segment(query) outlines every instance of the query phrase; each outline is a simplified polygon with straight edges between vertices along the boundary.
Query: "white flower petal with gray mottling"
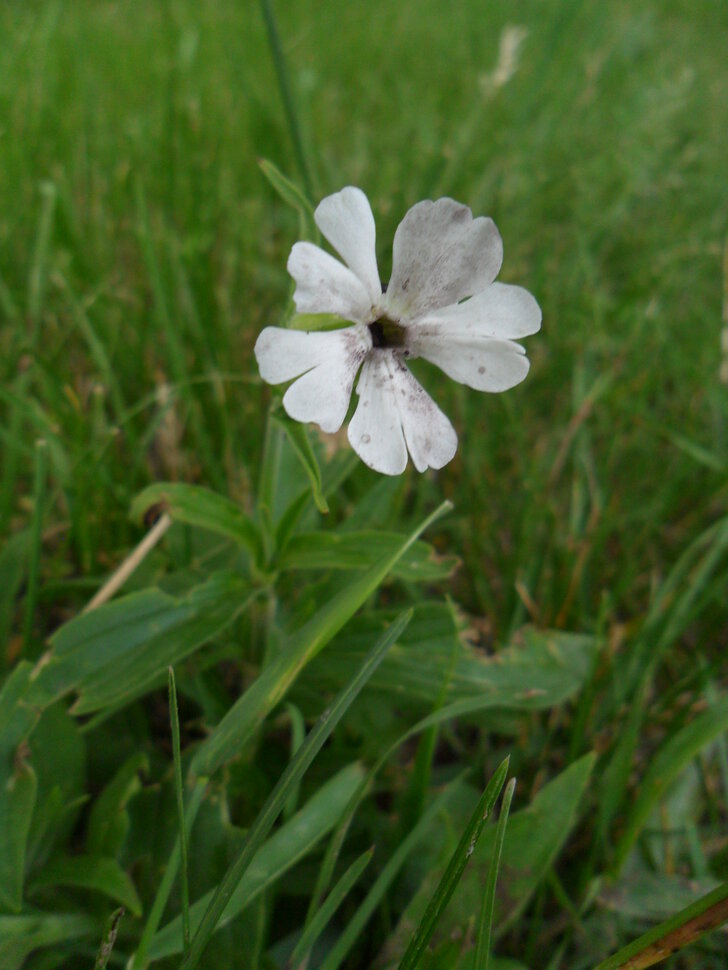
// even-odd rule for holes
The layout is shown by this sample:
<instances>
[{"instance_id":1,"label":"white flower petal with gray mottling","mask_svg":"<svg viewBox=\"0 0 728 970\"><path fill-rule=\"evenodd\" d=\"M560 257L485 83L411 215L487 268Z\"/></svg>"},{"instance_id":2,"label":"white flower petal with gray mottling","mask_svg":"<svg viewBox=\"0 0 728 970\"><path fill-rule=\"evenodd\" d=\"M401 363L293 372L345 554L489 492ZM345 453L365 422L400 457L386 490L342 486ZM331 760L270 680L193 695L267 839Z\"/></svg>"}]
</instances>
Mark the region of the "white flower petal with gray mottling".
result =
<instances>
[{"instance_id":1,"label":"white flower petal with gray mottling","mask_svg":"<svg viewBox=\"0 0 728 970\"><path fill-rule=\"evenodd\" d=\"M365 326L357 326L329 332L306 332L270 327L263 329L254 348L262 378L273 385L297 378L284 394L283 403L288 414L296 420L317 423L325 432L332 433L338 431L345 419L356 374L371 348L371 339Z\"/></svg>"},{"instance_id":2,"label":"white flower petal with gray mottling","mask_svg":"<svg viewBox=\"0 0 728 970\"><path fill-rule=\"evenodd\" d=\"M355 326L324 333L264 328L254 348L262 378L272 384L293 380L282 400L287 413L298 420L315 422L326 432L336 431L344 423L357 373L362 368L357 386L358 403L348 429L349 442L367 465L385 474L398 475L406 468L408 453L418 471L441 468L454 457L458 440L452 425L405 366L406 358L422 357L438 366L446 375L479 391L503 392L523 380L530 366L524 350L515 340L539 331L542 314L534 298L524 288L494 282L502 262L502 241L491 218L474 218L469 208L450 199L420 202L409 210L398 227L394 240L392 277L385 293L380 284L375 249L376 229L367 197L358 189L350 186L324 199L316 209L315 220L322 233L343 259L343 263L309 242L295 243L287 266L296 283L294 302L299 313L335 313Z\"/></svg>"},{"instance_id":3,"label":"white flower petal with gray mottling","mask_svg":"<svg viewBox=\"0 0 728 970\"><path fill-rule=\"evenodd\" d=\"M357 388L359 403L348 427L348 437L352 446L366 464L378 471L392 475L400 474L406 468L408 451L418 471L423 472L429 467L440 469L453 458L457 447L457 436L449 420L440 410L406 367L401 358L384 350L373 350L363 365Z\"/></svg>"}]
</instances>

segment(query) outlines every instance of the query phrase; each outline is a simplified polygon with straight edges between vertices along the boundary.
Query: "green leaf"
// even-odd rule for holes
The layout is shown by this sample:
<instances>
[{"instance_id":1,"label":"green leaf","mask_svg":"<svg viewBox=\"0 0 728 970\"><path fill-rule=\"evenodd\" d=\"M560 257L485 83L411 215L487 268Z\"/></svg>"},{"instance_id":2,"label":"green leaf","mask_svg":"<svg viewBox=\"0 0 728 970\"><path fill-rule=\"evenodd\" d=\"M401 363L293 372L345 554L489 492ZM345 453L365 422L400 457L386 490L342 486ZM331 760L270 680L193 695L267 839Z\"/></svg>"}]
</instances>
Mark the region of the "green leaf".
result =
<instances>
[{"instance_id":1,"label":"green leaf","mask_svg":"<svg viewBox=\"0 0 728 970\"><path fill-rule=\"evenodd\" d=\"M191 770L193 774L208 775L228 759L238 754L269 713L283 698L300 673L348 621L380 584L423 531L452 506L446 501L389 554L362 575L355 578L316 613L288 642L274 661L260 673L257 679L227 713L211 735L198 749L192 761Z\"/></svg>"},{"instance_id":2,"label":"green leaf","mask_svg":"<svg viewBox=\"0 0 728 970\"><path fill-rule=\"evenodd\" d=\"M310 952L321 934L329 924L344 899L367 867L374 853L374 846L357 858L328 893L324 902L307 924L292 954L289 963L296 968L303 962L308 963L310 958Z\"/></svg>"},{"instance_id":3,"label":"green leaf","mask_svg":"<svg viewBox=\"0 0 728 970\"><path fill-rule=\"evenodd\" d=\"M399 970L415 970L432 936L434 929L458 884L481 836L485 823L492 811L505 781L508 769L509 759L505 759L499 766L487 786L471 815L458 844L399 965Z\"/></svg>"},{"instance_id":4,"label":"green leaf","mask_svg":"<svg viewBox=\"0 0 728 970\"><path fill-rule=\"evenodd\" d=\"M542 788L528 807L510 816L502 853L501 878L498 891L497 922L497 936L501 934L517 919L564 844L578 817L578 808L587 786L596 760L595 753L588 753L571 765L553 780ZM488 829L475 853L479 864L490 865L497 833Z\"/></svg>"},{"instance_id":5,"label":"green leaf","mask_svg":"<svg viewBox=\"0 0 728 970\"><path fill-rule=\"evenodd\" d=\"M141 524L146 513L155 506L159 506L159 510L166 512L176 521L203 528L232 540L249 551L258 565L262 562L262 541L258 530L252 521L235 502L201 486L179 483L156 483L143 490L135 499L130 510L130 518Z\"/></svg>"},{"instance_id":6,"label":"green leaf","mask_svg":"<svg viewBox=\"0 0 728 970\"><path fill-rule=\"evenodd\" d=\"M5 540L0 551L0 643L7 644L15 610L15 600L27 571L32 538L30 529L26 529Z\"/></svg>"},{"instance_id":7,"label":"green leaf","mask_svg":"<svg viewBox=\"0 0 728 970\"><path fill-rule=\"evenodd\" d=\"M225 908L263 840L282 811L287 800L322 747L394 641L411 619L411 611L401 615L372 649L361 669L325 712L290 762L251 827L239 855L230 867L218 887L210 905L204 916L182 968L189 970L195 967Z\"/></svg>"},{"instance_id":8,"label":"green leaf","mask_svg":"<svg viewBox=\"0 0 728 970\"><path fill-rule=\"evenodd\" d=\"M258 164L264 176L282 200L299 213L299 234L301 239L319 242L320 236L314 218L314 210L306 195L300 190L298 186L281 172L274 163L267 159L259 159Z\"/></svg>"},{"instance_id":9,"label":"green leaf","mask_svg":"<svg viewBox=\"0 0 728 970\"><path fill-rule=\"evenodd\" d=\"M140 772L148 772L149 764L146 754L138 752L129 757L95 800L89 816L87 840L88 851L93 855L115 857L123 845L129 825L127 810L128 802L141 790Z\"/></svg>"},{"instance_id":10,"label":"green leaf","mask_svg":"<svg viewBox=\"0 0 728 970\"><path fill-rule=\"evenodd\" d=\"M83 714L128 702L164 680L168 666L178 663L234 620L250 601L249 588L241 577L231 572L219 572L181 597L173 597L157 589L151 589L127 595L77 617L66 624L51 638L52 649L39 663L34 674L36 688L45 704L74 689L81 695L73 708L75 714Z\"/></svg>"},{"instance_id":11,"label":"green leaf","mask_svg":"<svg viewBox=\"0 0 728 970\"><path fill-rule=\"evenodd\" d=\"M490 959L491 940L495 906L496 888L502 853L503 844L511 805L517 779L512 778L506 787L503 798L493 847L480 917L475 957L475 970L488 970Z\"/></svg>"},{"instance_id":12,"label":"green leaf","mask_svg":"<svg viewBox=\"0 0 728 970\"><path fill-rule=\"evenodd\" d=\"M380 557L391 554L404 537L401 534L373 531L334 533L300 533L292 537L277 561L277 567L282 570L296 570L361 569L368 568ZM454 556L438 557L428 543L417 541L393 568L393 575L408 581L431 581L450 578L459 560Z\"/></svg>"},{"instance_id":13,"label":"green leaf","mask_svg":"<svg viewBox=\"0 0 728 970\"><path fill-rule=\"evenodd\" d=\"M87 915L46 913L14 916L0 915L0 966L5 970L21 970L28 955L38 948L45 947L60 947L78 939L87 938L93 939L98 933L98 923Z\"/></svg>"},{"instance_id":14,"label":"green leaf","mask_svg":"<svg viewBox=\"0 0 728 970\"><path fill-rule=\"evenodd\" d=\"M35 772L30 764L19 758L9 777L3 778L0 787L0 907L18 913L22 906L27 841L36 798L37 784Z\"/></svg>"},{"instance_id":15,"label":"green leaf","mask_svg":"<svg viewBox=\"0 0 728 970\"><path fill-rule=\"evenodd\" d=\"M595 763L595 755L590 753L577 761L541 789L528 807L510 815L504 840L495 910L495 937L499 936L514 923L545 876L576 822L578 809ZM459 890L439 923L436 940L462 934L482 907L483 890L492 861L498 836L495 828L487 828L483 833L470 865L462 877ZM413 926L417 924L437 883L439 871L432 868L403 914L387 950L402 953L409 941Z\"/></svg>"},{"instance_id":16,"label":"green leaf","mask_svg":"<svg viewBox=\"0 0 728 970\"><path fill-rule=\"evenodd\" d=\"M446 787L434 800L420 818L415 826L399 844L382 869L367 895L347 923L344 930L322 965L320 970L337 970L358 939L372 915L381 904L387 891L411 854L432 832L435 820L462 792L462 778L457 778ZM411 927L408 927L408 936L411 936Z\"/></svg>"},{"instance_id":17,"label":"green leaf","mask_svg":"<svg viewBox=\"0 0 728 970\"><path fill-rule=\"evenodd\" d=\"M115 859L97 855L58 856L48 861L40 872L33 878L31 889L53 886L64 886L90 890L107 896L126 907L136 916L141 915L142 905L135 887L130 878Z\"/></svg>"},{"instance_id":18,"label":"green leaf","mask_svg":"<svg viewBox=\"0 0 728 970\"><path fill-rule=\"evenodd\" d=\"M328 514L329 510L327 501L323 493L321 471L305 425L292 419L282 411L271 412L271 419L284 430L309 480L315 504L321 514Z\"/></svg>"},{"instance_id":19,"label":"green leaf","mask_svg":"<svg viewBox=\"0 0 728 970\"><path fill-rule=\"evenodd\" d=\"M262 845L234 892L226 907L219 925L223 925L252 903L266 888L272 885L310 851L337 822L346 808L349 801L364 777L364 771L361 765L355 763L347 766L318 790L296 815L278 829L275 834ZM182 931L181 918L177 917L156 934L152 941L148 955L152 960L182 952ZM211 890L191 906L190 913L191 929L196 931L214 894Z\"/></svg>"},{"instance_id":20,"label":"green leaf","mask_svg":"<svg viewBox=\"0 0 728 970\"><path fill-rule=\"evenodd\" d=\"M541 789L527 808L510 816L503 848L497 911L497 935L501 935L518 917L561 849L578 818L578 809L591 775L596 759L595 753L587 753ZM479 863L489 865L497 832L488 830L475 853Z\"/></svg>"},{"instance_id":21,"label":"green leaf","mask_svg":"<svg viewBox=\"0 0 728 970\"><path fill-rule=\"evenodd\" d=\"M3 908L18 912L21 907L28 840L37 791L37 780L35 772L27 760L28 751L24 744L38 721L40 713L31 702L32 686L30 681L32 666L23 660L12 672L0 692L0 904Z\"/></svg>"},{"instance_id":22,"label":"green leaf","mask_svg":"<svg viewBox=\"0 0 728 970\"><path fill-rule=\"evenodd\" d=\"M652 758L639 786L639 794L628 816L616 849L615 872L620 870L655 805L664 797L669 786L676 777L705 746L728 730L728 696L724 696L711 704L709 708L670 737Z\"/></svg>"},{"instance_id":23,"label":"green leaf","mask_svg":"<svg viewBox=\"0 0 728 970\"><path fill-rule=\"evenodd\" d=\"M37 800L28 841L29 865L36 871L54 851L54 845L68 839L80 809L86 800L86 746L78 720L70 715L65 704L61 702L45 709L28 740L31 760L38 778Z\"/></svg>"},{"instance_id":24,"label":"green leaf","mask_svg":"<svg viewBox=\"0 0 728 970\"><path fill-rule=\"evenodd\" d=\"M451 607L440 602L417 605L412 622L399 642L391 650L364 693L368 696L376 693L399 708L419 712L436 710L419 728L458 716L474 715L489 709L534 710L551 707L574 695L586 681L600 645L598 638L559 631L522 630L509 646L489 656L473 647L459 630ZM314 698L345 683L360 662L367 644L387 619L386 614L372 614L359 620L331 644L325 655L311 663L296 690Z\"/></svg>"},{"instance_id":25,"label":"green leaf","mask_svg":"<svg viewBox=\"0 0 728 970\"><path fill-rule=\"evenodd\" d=\"M2 686L0 693L0 771L6 772L19 744L29 736L39 719L41 711L35 707L30 699L34 691L32 679L33 667L28 661L20 661Z\"/></svg>"}]
</instances>

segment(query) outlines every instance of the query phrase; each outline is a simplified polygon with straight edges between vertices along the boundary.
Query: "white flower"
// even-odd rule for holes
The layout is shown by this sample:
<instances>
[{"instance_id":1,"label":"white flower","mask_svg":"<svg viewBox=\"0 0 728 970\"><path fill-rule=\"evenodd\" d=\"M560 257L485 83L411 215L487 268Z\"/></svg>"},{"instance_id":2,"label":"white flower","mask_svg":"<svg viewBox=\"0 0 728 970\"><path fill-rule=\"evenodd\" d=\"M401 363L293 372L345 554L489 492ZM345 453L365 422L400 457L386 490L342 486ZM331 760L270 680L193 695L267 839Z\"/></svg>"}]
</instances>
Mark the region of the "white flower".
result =
<instances>
[{"instance_id":1,"label":"white flower","mask_svg":"<svg viewBox=\"0 0 728 970\"><path fill-rule=\"evenodd\" d=\"M448 198L418 203L407 212L394 237L392 277L386 289L381 286L375 251L375 223L369 203L362 190L349 186L320 202L314 217L323 235L343 259L343 263L308 241L294 244L287 266L296 283L294 302L299 313L339 315L354 326L326 332L308 332L266 327L256 341L255 352L262 378L273 385L295 379L283 397L284 408L295 420L317 423L325 433L338 431L346 418L355 378L361 367L357 390L359 401L348 428L349 442L365 463L379 472L396 476L406 469L408 451L418 471L442 467L454 457L458 438L450 422L406 367L405 358L423 357L455 380L481 391L501 392L524 380L530 366L523 349L515 340L540 329L541 312L533 296L521 287L494 282L502 263L502 241L491 218L473 218L469 208Z\"/></svg>"}]
</instances>

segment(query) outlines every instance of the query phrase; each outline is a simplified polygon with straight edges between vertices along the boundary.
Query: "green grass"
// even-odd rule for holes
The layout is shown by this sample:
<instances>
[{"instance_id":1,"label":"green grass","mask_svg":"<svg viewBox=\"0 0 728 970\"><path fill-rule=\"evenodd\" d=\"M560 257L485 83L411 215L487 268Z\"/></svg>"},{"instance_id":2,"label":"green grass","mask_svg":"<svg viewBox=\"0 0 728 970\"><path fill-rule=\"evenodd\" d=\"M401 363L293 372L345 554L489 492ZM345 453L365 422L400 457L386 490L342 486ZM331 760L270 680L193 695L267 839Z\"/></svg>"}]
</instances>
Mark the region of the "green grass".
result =
<instances>
[{"instance_id":1,"label":"green grass","mask_svg":"<svg viewBox=\"0 0 728 970\"><path fill-rule=\"evenodd\" d=\"M308 440L266 416L278 393L261 384L251 350L259 330L285 314L292 287L284 266L300 222L260 171L262 157L303 187L260 8L231 0L64 0L6 2L0 11L0 350L0 831L0 967L91 967L115 908L125 906L108 966L122 966L142 943L161 969L181 965L172 940L183 896L171 877L178 823L166 667L175 665L189 840L189 895L192 905L222 881L309 725L353 677L392 619L411 605L414 617L289 798L278 826L237 889L237 913L209 940L201 967L282 967L307 925L312 967L331 966L348 925L371 913L341 967L398 966L486 786L507 754L518 782L503 843L488 964L493 970L591 968L727 879L728 758L725 671L728 491L728 388L719 380L727 239L728 75L724 62L728 11L715 1L461 3L275 4L314 202L349 183L367 191L377 220L379 264L387 279L394 229L414 202L447 194L496 219L506 250L501 280L527 286L543 307L543 331L526 342L533 367L525 383L504 395L482 395L453 384L426 364L413 368L458 429L459 454L441 473L384 480L309 428ZM487 825L420 966L472 967L497 826ZM164 493L175 522L110 605L80 617L84 605L146 533L142 514ZM673 970L724 967L728 944L718 930L666 961ZM491 80L507 26L526 28L512 76L500 87ZM133 500L157 481L201 485L207 492L155 491ZM447 498L455 508L414 541L425 520ZM309 483L318 483L331 511L320 516ZM304 569L307 548L321 568Z\"/></svg>"}]
</instances>

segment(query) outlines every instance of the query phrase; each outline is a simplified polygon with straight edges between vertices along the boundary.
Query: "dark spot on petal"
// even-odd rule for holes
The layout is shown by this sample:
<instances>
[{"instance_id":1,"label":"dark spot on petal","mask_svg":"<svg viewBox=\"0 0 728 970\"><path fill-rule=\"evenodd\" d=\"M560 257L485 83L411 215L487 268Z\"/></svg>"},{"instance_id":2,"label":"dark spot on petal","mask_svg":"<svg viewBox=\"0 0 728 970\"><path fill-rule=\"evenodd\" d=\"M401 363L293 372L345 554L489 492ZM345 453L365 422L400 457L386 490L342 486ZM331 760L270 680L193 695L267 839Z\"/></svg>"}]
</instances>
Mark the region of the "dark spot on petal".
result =
<instances>
[{"instance_id":1,"label":"dark spot on petal","mask_svg":"<svg viewBox=\"0 0 728 970\"><path fill-rule=\"evenodd\" d=\"M406 292L408 288L410 282L410 278L408 277L403 281L402 286L402 290Z\"/></svg>"},{"instance_id":2,"label":"dark spot on petal","mask_svg":"<svg viewBox=\"0 0 728 970\"><path fill-rule=\"evenodd\" d=\"M478 373L482 376L485 372L485 368L484 366L480 366L478 369Z\"/></svg>"}]
</instances>

